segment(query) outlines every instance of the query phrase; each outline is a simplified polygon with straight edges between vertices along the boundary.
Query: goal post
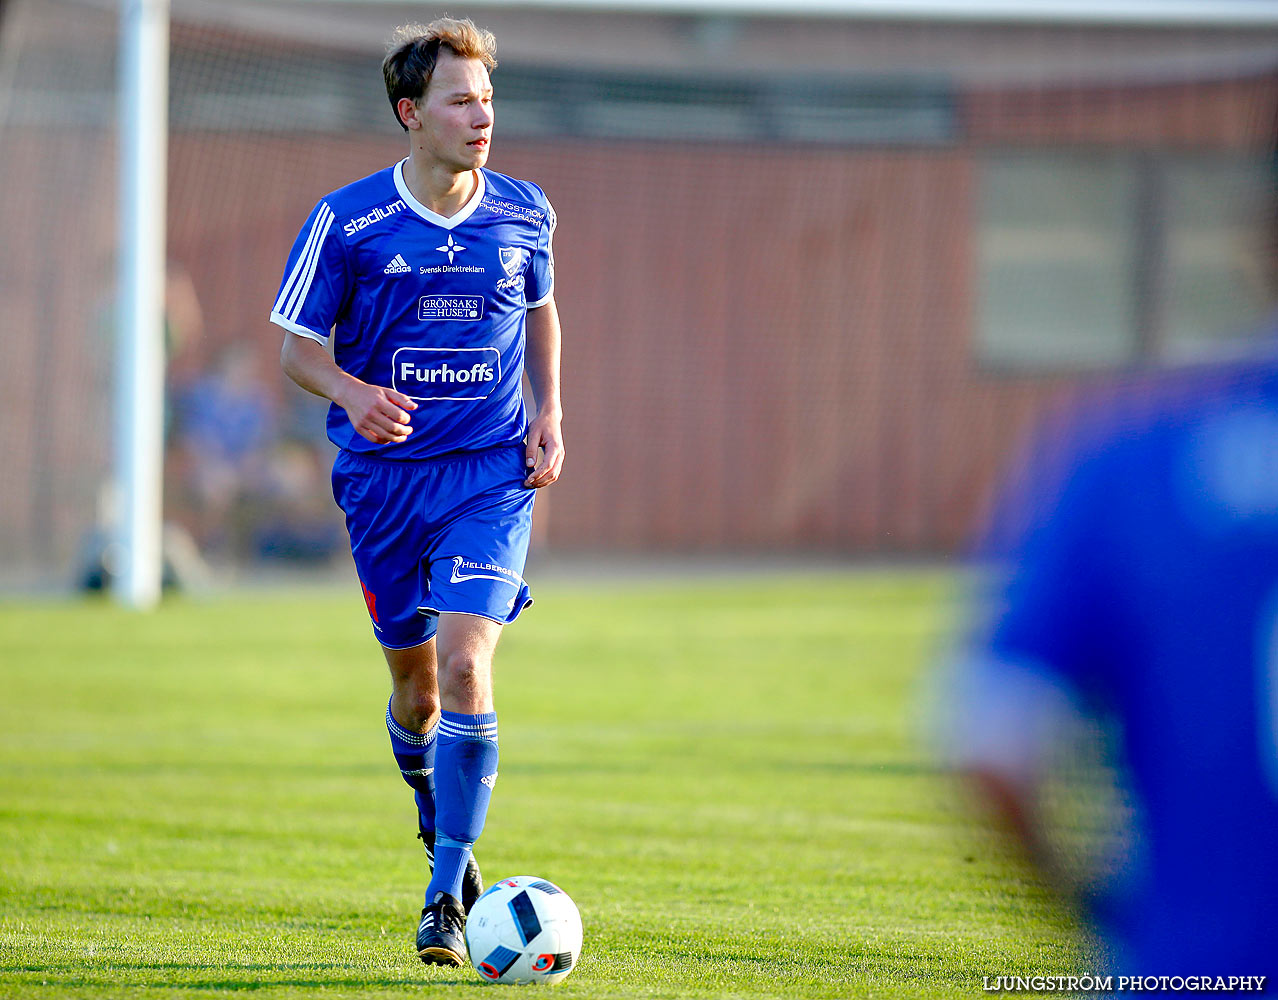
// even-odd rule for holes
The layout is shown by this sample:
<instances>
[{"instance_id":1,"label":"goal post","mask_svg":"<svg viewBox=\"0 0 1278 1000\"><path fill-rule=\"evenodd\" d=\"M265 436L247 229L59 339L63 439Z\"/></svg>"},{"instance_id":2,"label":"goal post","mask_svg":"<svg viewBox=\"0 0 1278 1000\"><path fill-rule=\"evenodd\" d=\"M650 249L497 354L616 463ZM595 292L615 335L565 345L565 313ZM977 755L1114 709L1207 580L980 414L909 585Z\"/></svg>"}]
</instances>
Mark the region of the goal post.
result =
<instances>
[{"instance_id":1,"label":"goal post","mask_svg":"<svg viewBox=\"0 0 1278 1000\"><path fill-rule=\"evenodd\" d=\"M116 378L116 477L119 496L118 537L119 570L114 580L114 596L124 605L139 609L152 608L160 598L162 572L164 377L164 309L168 127L169 0L124 0L121 7L120 37L118 323Z\"/></svg>"}]
</instances>

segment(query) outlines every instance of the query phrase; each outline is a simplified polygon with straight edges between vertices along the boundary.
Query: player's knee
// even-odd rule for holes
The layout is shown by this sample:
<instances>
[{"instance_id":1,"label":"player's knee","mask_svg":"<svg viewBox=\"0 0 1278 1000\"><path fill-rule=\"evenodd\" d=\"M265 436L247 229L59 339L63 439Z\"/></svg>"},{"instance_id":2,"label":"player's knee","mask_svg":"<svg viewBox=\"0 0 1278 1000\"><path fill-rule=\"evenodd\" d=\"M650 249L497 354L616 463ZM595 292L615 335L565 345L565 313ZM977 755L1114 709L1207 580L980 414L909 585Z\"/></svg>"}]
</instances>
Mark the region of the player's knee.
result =
<instances>
[{"instance_id":1,"label":"player's knee","mask_svg":"<svg viewBox=\"0 0 1278 1000\"><path fill-rule=\"evenodd\" d=\"M476 713L484 711L491 700L491 667L490 658L473 650L463 649L446 652L441 658L439 666L439 687L443 706L449 710Z\"/></svg>"},{"instance_id":2,"label":"player's knee","mask_svg":"<svg viewBox=\"0 0 1278 1000\"><path fill-rule=\"evenodd\" d=\"M437 718L440 710L439 699L433 691L413 690L396 698L397 708L401 708L407 719L408 726L415 731L422 731Z\"/></svg>"}]
</instances>

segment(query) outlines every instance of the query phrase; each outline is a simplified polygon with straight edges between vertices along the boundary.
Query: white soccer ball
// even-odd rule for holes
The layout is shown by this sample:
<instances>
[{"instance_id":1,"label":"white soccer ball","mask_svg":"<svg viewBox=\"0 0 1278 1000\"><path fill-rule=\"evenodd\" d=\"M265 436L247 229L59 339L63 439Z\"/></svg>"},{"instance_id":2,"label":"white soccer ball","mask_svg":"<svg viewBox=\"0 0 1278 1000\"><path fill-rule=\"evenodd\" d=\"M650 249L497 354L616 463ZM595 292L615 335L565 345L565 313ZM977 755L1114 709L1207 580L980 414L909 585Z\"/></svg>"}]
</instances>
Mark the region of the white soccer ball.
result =
<instances>
[{"instance_id":1,"label":"white soccer ball","mask_svg":"<svg viewBox=\"0 0 1278 1000\"><path fill-rule=\"evenodd\" d=\"M465 937L472 965L489 982L554 984L567 978L579 958L583 939L582 923L577 907L566 893L548 880L537 876L519 876L495 882L476 901L466 920Z\"/></svg>"}]
</instances>

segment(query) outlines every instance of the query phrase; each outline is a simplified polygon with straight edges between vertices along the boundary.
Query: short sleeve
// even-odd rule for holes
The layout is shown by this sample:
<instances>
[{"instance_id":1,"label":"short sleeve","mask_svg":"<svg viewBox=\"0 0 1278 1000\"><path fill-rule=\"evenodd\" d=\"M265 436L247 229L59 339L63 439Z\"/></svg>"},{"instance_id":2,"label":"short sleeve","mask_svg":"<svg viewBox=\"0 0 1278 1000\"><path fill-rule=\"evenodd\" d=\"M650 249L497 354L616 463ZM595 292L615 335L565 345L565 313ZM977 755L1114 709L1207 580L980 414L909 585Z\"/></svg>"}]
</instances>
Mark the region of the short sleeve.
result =
<instances>
[{"instance_id":1,"label":"short sleeve","mask_svg":"<svg viewBox=\"0 0 1278 1000\"><path fill-rule=\"evenodd\" d=\"M553 238L557 220L553 207L546 200L545 205L546 213L538 237L538 242L526 278L526 291L527 309L537 308L546 304L552 298L554 289L554 271Z\"/></svg>"},{"instance_id":2,"label":"short sleeve","mask_svg":"<svg viewBox=\"0 0 1278 1000\"><path fill-rule=\"evenodd\" d=\"M321 201L312 212L295 241L286 266L284 278L270 315L272 322L295 334L325 343L350 289L351 277L340 229L334 226L335 215L326 202Z\"/></svg>"}]
</instances>

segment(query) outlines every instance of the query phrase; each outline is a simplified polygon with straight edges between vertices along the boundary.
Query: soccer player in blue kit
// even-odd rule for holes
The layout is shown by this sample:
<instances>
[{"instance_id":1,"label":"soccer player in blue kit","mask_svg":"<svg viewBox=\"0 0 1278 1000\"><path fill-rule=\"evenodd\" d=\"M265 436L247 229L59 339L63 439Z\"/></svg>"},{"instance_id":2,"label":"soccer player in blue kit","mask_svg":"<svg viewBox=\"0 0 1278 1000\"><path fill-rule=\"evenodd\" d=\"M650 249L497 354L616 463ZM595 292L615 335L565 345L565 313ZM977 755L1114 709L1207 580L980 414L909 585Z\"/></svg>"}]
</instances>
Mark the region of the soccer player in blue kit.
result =
<instances>
[{"instance_id":1,"label":"soccer player in blue kit","mask_svg":"<svg viewBox=\"0 0 1278 1000\"><path fill-rule=\"evenodd\" d=\"M395 758L418 806L419 830L433 869L415 942L423 963L459 966L465 961L464 916L483 886L471 849L482 830L498 768L497 719L493 702L492 659L502 628L532 602L523 575L535 491L557 481L564 461L559 385L560 327L553 295L553 210L539 187L486 169L494 121L490 71L496 66L494 36L467 20L445 19L399 31L382 65L388 96L411 147L406 159L322 197L304 224L290 255L270 320L285 329L282 368L300 387L329 399L328 436L340 449L333 468L333 492L346 517L355 563L372 623L393 680L385 721ZM536 403L529 421L520 381L526 372Z\"/></svg>"},{"instance_id":2,"label":"soccer player in blue kit","mask_svg":"<svg viewBox=\"0 0 1278 1000\"><path fill-rule=\"evenodd\" d=\"M1278 573L1278 330L1272 329L1253 346L1254 356L1165 374L1089 408L1041 440L996 511L983 557L995 572L992 598L959 660L949 710L948 754L974 783L986 808L1079 908L1106 946L1113 987L1161 996L1196 989L1263 991L1278 977ZM1077 851L1065 851L1042 795L1056 778L1062 749L1084 763L1098 751L1122 780L1087 802L1109 805L1111 840L1097 864L1083 864ZM1077 737L1100 732L1106 736L1079 756Z\"/></svg>"}]
</instances>

